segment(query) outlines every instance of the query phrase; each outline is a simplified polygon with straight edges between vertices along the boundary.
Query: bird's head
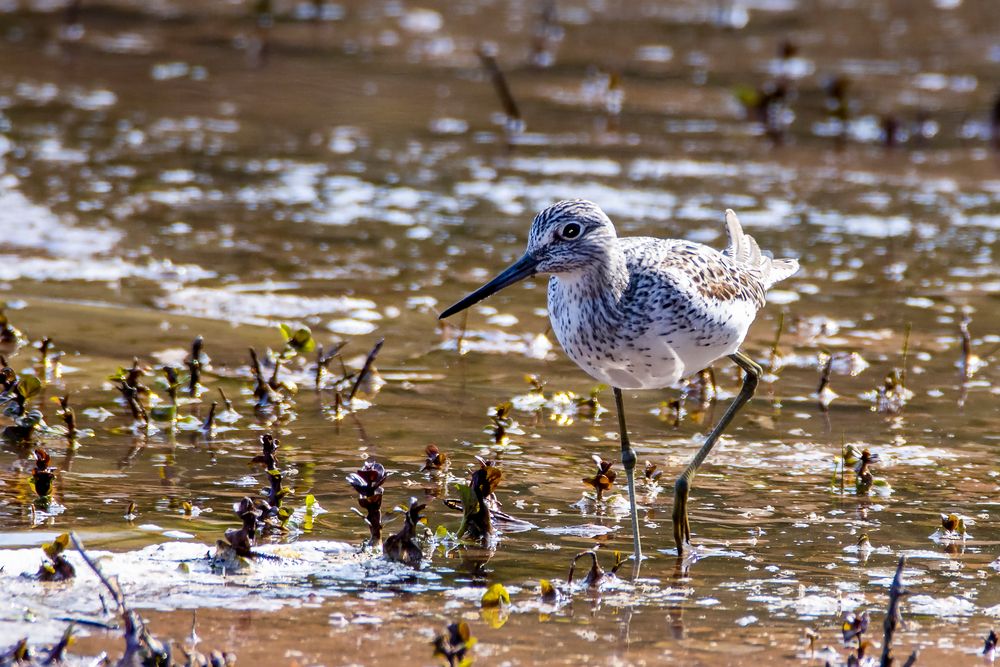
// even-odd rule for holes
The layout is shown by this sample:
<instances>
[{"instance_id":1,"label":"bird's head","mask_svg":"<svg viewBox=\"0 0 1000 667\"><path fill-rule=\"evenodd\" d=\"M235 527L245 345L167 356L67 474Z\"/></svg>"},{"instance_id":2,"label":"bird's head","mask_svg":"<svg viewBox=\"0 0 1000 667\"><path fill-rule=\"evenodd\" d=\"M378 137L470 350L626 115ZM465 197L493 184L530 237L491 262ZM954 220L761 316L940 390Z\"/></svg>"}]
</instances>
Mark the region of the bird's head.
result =
<instances>
[{"instance_id":1,"label":"bird's head","mask_svg":"<svg viewBox=\"0 0 1000 667\"><path fill-rule=\"evenodd\" d=\"M565 274L578 272L605 261L610 243L617 236L614 227L607 215L595 203L585 200L565 200L548 207L536 215L532 224L526 251L522 257L486 284L445 310L439 317L444 318L461 311L473 305L506 287L538 273Z\"/></svg>"}]
</instances>

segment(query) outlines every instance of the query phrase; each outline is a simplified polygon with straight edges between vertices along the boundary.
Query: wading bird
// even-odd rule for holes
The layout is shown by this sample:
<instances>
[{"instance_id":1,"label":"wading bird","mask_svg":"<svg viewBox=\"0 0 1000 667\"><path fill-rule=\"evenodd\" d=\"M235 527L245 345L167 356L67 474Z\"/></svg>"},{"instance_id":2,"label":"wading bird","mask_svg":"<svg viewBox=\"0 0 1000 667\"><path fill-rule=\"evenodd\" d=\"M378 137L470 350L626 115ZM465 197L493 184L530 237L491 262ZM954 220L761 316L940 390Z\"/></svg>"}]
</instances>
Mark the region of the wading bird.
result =
<instances>
[{"instance_id":1,"label":"wading bird","mask_svg":"<svg viewBox=\"0 0 1000 667\"><path fill-rule=\"evenodd\" d=\"M542 273L551 274L548 287L548 310L555 335L568 356L590 376L613 387L619 421L622 459L627 479L636 564L642 559L636 506L634 472L636 457L627 433L622 390L665 388L727 356L745 372L741 390L675 484L673 531L679 556L690 541L687 502L694 475L737 412L752 397L763 369L739 349L770 287L799 269L795 259L772 259L762 253L753 238L744 233L734 211L726 210L729 246L722 252L695 242L638 237L619 238L609 217L595 204L584 199L557 202L534 217L525 254L495 278L444 311L439 318L448 317L521 280Z\"/></svg>"}]
</instances>

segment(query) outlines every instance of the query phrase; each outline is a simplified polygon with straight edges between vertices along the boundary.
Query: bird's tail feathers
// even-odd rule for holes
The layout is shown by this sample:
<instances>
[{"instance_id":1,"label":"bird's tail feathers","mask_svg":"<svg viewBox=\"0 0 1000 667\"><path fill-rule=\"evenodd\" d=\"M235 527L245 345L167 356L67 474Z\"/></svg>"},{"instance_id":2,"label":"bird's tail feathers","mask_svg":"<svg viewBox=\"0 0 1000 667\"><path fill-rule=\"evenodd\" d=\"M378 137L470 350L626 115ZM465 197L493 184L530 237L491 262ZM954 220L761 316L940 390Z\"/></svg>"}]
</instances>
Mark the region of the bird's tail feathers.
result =
<instances>
[{"instance_id":1,"label":"bird's tail feathers","mask_svg":"<svg viewBox=\"0 0 1000 667\"><path fill-rule=\"evenodd\" d=\"M724 253L731 258L734 262L756 270L767 288L795 273L799 267L798 261L794 259L773 259L767 255L763 254L753 237L745 233L733 209L726 209L726 221L729 244Z\"/></svg>"}]
</instances>

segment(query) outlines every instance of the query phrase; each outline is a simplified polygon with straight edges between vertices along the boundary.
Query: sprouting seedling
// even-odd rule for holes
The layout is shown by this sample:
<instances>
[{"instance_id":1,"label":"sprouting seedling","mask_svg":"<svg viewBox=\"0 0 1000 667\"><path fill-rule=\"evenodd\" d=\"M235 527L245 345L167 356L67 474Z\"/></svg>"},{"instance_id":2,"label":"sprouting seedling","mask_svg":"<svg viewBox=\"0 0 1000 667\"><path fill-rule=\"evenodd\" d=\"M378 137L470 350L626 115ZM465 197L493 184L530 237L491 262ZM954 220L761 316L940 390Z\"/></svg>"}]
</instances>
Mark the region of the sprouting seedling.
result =
<instances>
[{"instance_id":1,"label":"sprouting seedling","mask_svg":"<svg viewBox=\"0 0 1000 667\"><path fill-rule=\"evenodd\" d=\"M861 453L861 455L855 467L856 478L855 482L856 486L856 493L859 495L867 495L876 481L871 467L879 462L879 458L877 454L872 454L866 447Z\"/></svg>"},{"instance_id":2,"label":"sprouting seedling","mask_svg":"<svg viewBox=\"0 0 1000 667\"><path fill-rule=\"evenodd\" d=\"M255 456L251 461L252 464L262 464L265 470L274 470L278 468L278 463L276 454L280 441L276 439L269 433L265 433L260 436L260 441L262 448L262 454Z\"/></svg>"},{"instance_id":3,"label":"sprouting seedling","mask_svg":"<svg viewBox=\"0 0 1000 667\"><path fill-rule=\"evenodd\" d=\"M51 370L51 362L52 340L48 337L44 337L39 344L39 350L40 354L39 363L39 367L41 371L40 375L45 378L48 378Z\"/></svg>"},{"instance_id":4,"label":"sprouting seedling","mask_svg":"<svg viewBox=\"0 0 1000 667\"><path fill-rule=\"evenodd\" d=\"M347 476L347 481L358 494L358 504L365 513L361 514L370 530L370 546L376 547L382 544L381 533L383 525L382 521L381 508L383 493L382 487L390 473L385 470L384 466L373 459L368 459L358 471Z\"/></svg>"},{"instance_id":5,"label":"sprouting seedling","mask_svg":"<svg viewBox=\"0 0 1000 667\"><path fill-rule=\"evenodd\" d=\"M23 375L15 379L6 394L3 415L16 418L22 416L26 413L26 405L42 392L42 382L38 377L31 375Z\"/></svg>"},{"instance_id":6,"label":"sprouting seedling","mask_svg":"<svg viewBox=\"0 0 1000 667\"><path fill-rule=\"evenodd\" d=\"M283 359L290 359L298 355L311 353L318 346L309 327L303 325L297 328L285 323L279 324L279 330L284 341L284 347L280 355Z\"/></svg>"},{"instance_id":7,"label":"sprouting seedling","mask_svg":"<svg viewBox=\"0 0 1000 667\"><path fill-rule=\"evenodd\" d=\"M50 456L43 448L38 448L34 450L35 462L35 467L32 474L31 483L39 500L46 501L51 498L53 481L57 470L50 466Z\"/></svg>"},{"instance_id":8,"label":"sprouting seedling","mask_svg":"<svg viewBox=\"0 0 1000 667\"><path fill-rule=\"evenodd\" d=\"M941 514L941 528L947 534L958 535L964 538L967 534L967 530L965 518L960 515L953 513L948 514Z\"/></svg>"},{"instance_id":9,"label":"sprouting seedling","mask_svg":"<svg viewBox=\"0 0 1000 667\"><path fill-rule=\"evenodd\" d=\"M217 388L223 403L223 409L217 418L220 421L227 423L233 423L237 421L241 418L239 414L235 409L232 402L221 387Z\"/></svg>"},{"instance_id":10,"label":"sprouting seedling","mask_svg":"<svg viewBox=\"0 0 1000 667\"><path fill-rule=\"evenodd\" d=\"M469 485L457 484L463 511L463 519L457 534L458 538L468 537L475 540L479 540L491 537L494 533L493 516L492 518L493 506L497 504L494 494L502 478L502 472L497 466L495 461L475 457L481 466L472 473Z\"/></svg>"},{"instance_id":11,"label":"sprouting seedling","mask_svg":"<svg viewBox=\"0 0 1000 667\"><path fill-rule=\"evenodd\" d=\"M578 397L574 400L581 415L592 418L597 418L604 409L599 402L598 398L601 392L607 389L606 385L600 384L593 387L587 397Z\"/></svg>"},{"instance_id":12,"label":"sprouting seedling","mask_svg":"<svg viewBox=\"0 0 1000 667\"><path fill-rule=\"evenodd\" d=\"M583 581L588 588L595 588L599 586L601 582L607 574L600 565L595 550L588 550L578 554L573 558L567 578L567 585L573 584L576 565L578 560L585 557L591 558L591 566L584 578ZM609 574L615 574L626 561L624 555L616 551L615 554L615 564Z\"/></svg>"},{"instance_id":13,"label":"sprouting seedling","mask_svg":"<svg viewBox=\"0 0 1000 667\"><path fill-rule=\"evenodd\" d=\"M878 412L893 414L900 412L913 393L906 387L907 373L907 366L911 328L911 324L907 323L905 330L901 355L901 367L894 368L887 374L882 385L878 388L875 408Z\"/></svg>"},{"instance_id":14,"label":"sprouting seedling","mask_svg":"<svg viewBox=\"0 0 1000 667\"><path fill-rule=\"evenodd\" d=\"M646 461L645 463L643 479L647 486L652 487L657 486L663 474L663 470L658 470L658 466L650 461Z\"/></svg>"},{"instance_id":15,"label":"sprouting seedling","mask_svg":"<svg viewBox=\"0 0 1000 667\"><path fill-rule=\"evenodd\" d=\"M511 401L508 401L497 405L491 418L492 426L492 436L496 444L501 444L506 442L508 429L514 424L511 415L513 409Z\"/></svg>"},{"instance_id":16,"label":"sprouting seedling","mask_svg":"<svg viewBox=\"0 0 1000 667\"><path fill-rule=\"evenodd\" d=\"M356 378L346 402L350 403L360 391L362 395L373 396L377 393L379 389L384 383L374 366L374 362L380 351L384 343L384 338L378 340L368 354L364 363Z\"/></svg>"},{"instance_id":17,"label":"sprouting seedling","mask_svg":"<svg viewBox=\"0 0 1000 667\"><path fill-rule=\"evenodd\" d=\"M252 548L256 541L256 534L260 513L255 507L253 501L250 497L244 497L234 509L242 522L242 528L230 528L225 531L225 541L218 541L221 547L229 547L238 555L244 557L253 557Z\"/></svg>"},{"instance_id":18,"label":"sprouting seedling","mask_svg":"<svg viewBox=\"0 0 1000 667\"><path fill-rule=\"evenodd\" d=\"M133 501L130 501L127 508L126 512L123 518L127 521L131 522L132 521L139 516L137 504Z\"/></svg>"},{"instance_id":19,"label":"sprouting seedling","mask_svg":"<svg viewBox=\"0 0 1000 667\"><path fill-rule=\"evenodd\" d=\"M140 364L136 357L131 368L127 369L119 369L118 373L109 379L118 383L118 388L131 412L134 421L149 425L149 418L142 400L151 393L149 388L142 383L141 379L147 372Z\"/></svg>"},{"instance_id":20,"label":"sprouting seedling","mask_svg":"<svg viewBox=\"0 0 1000 667\"><path fill-rule=\"evenodd\" d=\"M346 344L346 340L335 344L332 350L325 352L322 345L316 345L316 351L317 355L316 362L316 367L314 383L316 392L321 391L324 387L326 378L329 372L329 365L334 359L339 358L341 351Z\"/></svg>"},{"instance_id":21,"label":"sprouting seedling","mask_svg":"<svg viewBox=\"0 0 1000 667\"><path fill-rule=\"evenodd\" d=\"M76 419L74 410L69 405L69 394L59 397L60 414L63 419L66 430L66 437L69 449L75 449L78 445L77 439L78 433Z\"/></svg>"},{"instance_id":22,"label":"sprouting seedling","mask_svg":"<svg viewBox=\"0 0 1000 667\"><path fill-rule=\"evenodd\" d=\"M440 471L446 468L448 464L448 459L447 454L443 452L434 444L431 444L426 447L425 452L426 457L425 462L421 470L423 472L429 472Z\"/></svg>"},{"instance_id":23,"label":"sprouting seedling","mask_svg":"<svg viewBox=\"0 0 1000 667\"><path fill-rule=\"evenodd\" d=\"M275 383L265 378L263 372L259 358L255 349L250 347L249 351L251 359L250 369L254 381L253 396L255 400L255 406L259 409L267 408L281 402L281 398L276 386L276 381L278 370L277 363L272 378Z\"/></svg>"},{"instance_id":24,"label":"sprouting seedling","mask_svg":"<svg viewBox=\"0 0 1000 667\"><path fill-rule=\"evenodd\" d=\"M63 533L50 543L43 544L42 548L48 560L42 563L37 574L38 578L44 581L64 581L75 577L75 568L63 555L70 543L69 533Z\"/></svg>"},{"instance_id":25,"label":"sprouting seedling","mask_svg":"<svg viewBox=\"0 0 1000 667\"><path fill-rule=\"evenodd\" d=\"M594 489L596 494L596 500L599 502L603 500L603 494L611 489L617 474L611 469L615 462L605 460L600 456L595 453L592 457L597 466L597 471L593 477L586 477L582 478L583 482Z\"/></svg>"},{"instance_id":26,"label":"sprouting seedling","mask_svg":"<svg viewBox=\"0 0 1000 667\"><path fill-rule=\"evenodd\" d=\"M283 499L293 492L291 488L283 486L283 473L277 469L270 469L266 471L268 477L269 487L265 490L266 498L258 502L258 508L260 516L266 527L283 529L292 512L282 506Z\"/></svg>"},{"instance_id":27,"label":"sprouting seedling","mask_svg":"<svg viewBox=\"0 0 1000 667\"><path fill-rule=\"evenodd\" d=\"M472 636L469 625L464 621L447 625L443 634L437 635L432 643L434 647L434 657L439 657L444 659L450 667L467 667L471 662L471 657L468 653L477 642L476 638Z\"/></svg>"},{"instance_id":28,"label":"sprouting seedling","mask_svg":"<svg viewBox=\"0 0 1000 667\"><path fill-rule=\"evenodd\" d=\"M386 558L392 561L399 562L411 567L418 567L422 560L423 552L415 541L418 526L422 520L421 512L426 508L426 504L420 502L415 498L411 498L404 515L404 523L399 532L386 538L383 548Z\"/></svg>"},{"instance_id":29,"label":"sprouting seedling","mask_svg":"<svg viewBox=\"0 0 1000 667\"><path fill-rule=\"evenodd\" d=\"M214 437L216 432L216 427L215 425L218 402L213 401L210 406L208 414L200 426L199 431L204 437L210 439Z\"/></svg>"},{"instance_id":30,"label":"sprouting seedling","mask_svg":"<svg viewBox=\"0 0 1000 667\"><path fill-rule=\"evenodd\" d=\"M189 395L195 397L199 395L202 389L201 382L201 374L209 362L209 358L203 352L204 338L200 335L195 337L192 343L191 351L185 362L189 372L188 386L187 389Z\"/></svg>"},{"instance_id":31,"label":"sprouting seedling","mask_svg":"<svg viewBox=\"0 0 1000 667\"><path fill-rule=\"evenodd\" d=\"M10 323L8 318L2 307L0 309L0 348L7 352L13 351L25 343L26 339L22 333Z\"/></svg>"}]
</instances>

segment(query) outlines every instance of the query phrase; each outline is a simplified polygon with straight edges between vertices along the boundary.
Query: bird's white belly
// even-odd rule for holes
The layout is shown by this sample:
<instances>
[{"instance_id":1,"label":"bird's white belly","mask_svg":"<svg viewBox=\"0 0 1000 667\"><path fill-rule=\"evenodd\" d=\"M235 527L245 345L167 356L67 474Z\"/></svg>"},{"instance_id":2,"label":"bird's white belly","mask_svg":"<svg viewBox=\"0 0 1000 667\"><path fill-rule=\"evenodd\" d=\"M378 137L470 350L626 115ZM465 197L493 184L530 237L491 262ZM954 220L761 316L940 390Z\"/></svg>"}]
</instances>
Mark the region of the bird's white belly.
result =
<instances>
[{"instance_id":1,"label":"bird's white belly","mask_svg":"<svg viewBox=\"0 0 1000 667\"><path fill-rule=\"evenodd\" d=\"M715 320L717 326L694 331L677 327L669 317L637 335L631 331L606 330L598 331L576 308L556 308L550 303L551 322L556 336L567 355L588 374L600 382L623 389L647 389L671 386L684 377L698 372L719 359L736 352L744 339L755 312L751 304L730 309L724 320Z\"/></svg>"}]
</instances>

